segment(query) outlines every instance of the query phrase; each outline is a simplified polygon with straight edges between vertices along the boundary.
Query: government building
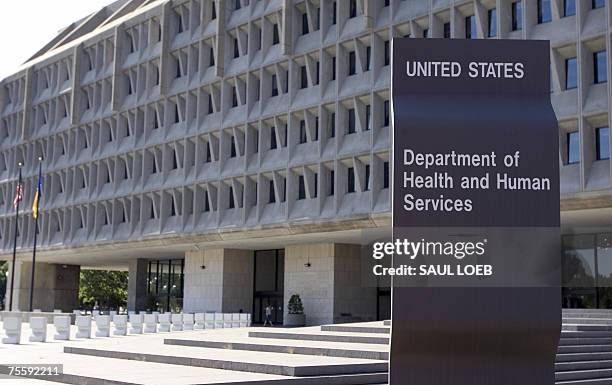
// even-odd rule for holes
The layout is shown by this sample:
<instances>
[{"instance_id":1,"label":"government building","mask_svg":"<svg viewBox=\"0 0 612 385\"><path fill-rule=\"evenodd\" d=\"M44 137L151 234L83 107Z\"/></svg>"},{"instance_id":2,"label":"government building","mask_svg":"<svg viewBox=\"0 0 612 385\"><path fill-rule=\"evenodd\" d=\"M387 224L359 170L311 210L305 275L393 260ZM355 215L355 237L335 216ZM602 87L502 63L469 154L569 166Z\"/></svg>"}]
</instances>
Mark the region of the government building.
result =
<instances>
[{"instance_id":1,"label":"government building","mask_svg":"<svg viewBox=\"0 0 612 385\"><path fill-rule=\"evenodd\" d=\"M308 325L390 318L390 289L363 285L362 246L373 239L390 236L391 38L542 39L551 41L551 100L559 121L562 238L565 280L563 302L565 307L612 307L612 232L612 166L610 160L610 52L612 16L609 0L119 0L64 28L10 76L0 81L0 259L11 261L15 234L17 241L13 309L28 310L32 247L37 234L37 253L34 308L67 310L78 308L79 269L119 269L129 271L128 310L151 309L151 301L162 310L249 312L257 323L268 304L274 307L273 320L281 323L291 294L301 295ZM31 213L41 157L43 186L37 229ZM25 187L17 224L13 204L21 162Z\"/></svg>"}]
</instances>

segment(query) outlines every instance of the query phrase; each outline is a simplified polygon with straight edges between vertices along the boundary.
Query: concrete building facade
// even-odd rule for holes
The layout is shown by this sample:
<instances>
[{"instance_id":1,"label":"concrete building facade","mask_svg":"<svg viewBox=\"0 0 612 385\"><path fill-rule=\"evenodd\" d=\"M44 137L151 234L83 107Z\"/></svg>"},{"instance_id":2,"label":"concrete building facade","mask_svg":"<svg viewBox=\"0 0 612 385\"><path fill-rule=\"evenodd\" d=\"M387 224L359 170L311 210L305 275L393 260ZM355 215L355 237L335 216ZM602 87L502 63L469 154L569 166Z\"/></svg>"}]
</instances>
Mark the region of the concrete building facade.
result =
<instances>
[{"instance_id":1,"label":"concrete building facade","mask_svg":"<svg viewBox=\"0 0 612 385\"><path fill-rule=\"evenodd\" d=\"M612 166L610 162L610 64L610 0L521 0L300 0L120 0L65 28L12 75L0 82L0 257L10 261L14 235L17 228L19 270L30 260L35 230L30 213L40 157L44 176L38 235L39 265L129 269L129 310L151 308L151 295L162 308L190 311L252 311L257 320L266 304L273 304L279 322L291 294L301 295L309 324L388 317L390 291L361 285L361 245L371 238L390 235L390 40L397 37L546 39L551 41L552 101L560 123L559 131L562 186L562 219L565 233L593 236L591 246L569 247L567 252L593 255L592 288L598 286L598 245L612 221ZM20 161L23 165L25 213L16 225L12 203ZM599 306L600 295L580 290L567 292L569 306ZM20 273L15 288L28 287Z\"/></svg>"}]
</instances>

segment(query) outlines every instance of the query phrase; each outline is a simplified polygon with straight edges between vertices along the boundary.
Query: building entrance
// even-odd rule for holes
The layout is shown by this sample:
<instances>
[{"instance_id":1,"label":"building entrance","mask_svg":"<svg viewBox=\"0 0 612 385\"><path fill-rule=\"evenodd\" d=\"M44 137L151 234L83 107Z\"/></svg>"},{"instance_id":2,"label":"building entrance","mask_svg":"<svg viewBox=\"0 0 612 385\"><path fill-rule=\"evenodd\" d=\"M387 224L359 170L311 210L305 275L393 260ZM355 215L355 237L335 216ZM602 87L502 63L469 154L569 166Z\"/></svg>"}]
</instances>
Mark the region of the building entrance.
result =
<instances>
[{"instance_id":1,"label":"building entrance","mask_svg":"<svg viewBox=\"0 0 612 385\"><path fill-rule=\"evenodd\" d=\"M254 258L254 289L253 312L253 323L263 323L265 319L265 310L267 306L271 306L272 310L271 319L274 324L283 324L284 294L284 249L275 249L273 250L261 250L255 251Z\"/></svg>"}]
</instances>

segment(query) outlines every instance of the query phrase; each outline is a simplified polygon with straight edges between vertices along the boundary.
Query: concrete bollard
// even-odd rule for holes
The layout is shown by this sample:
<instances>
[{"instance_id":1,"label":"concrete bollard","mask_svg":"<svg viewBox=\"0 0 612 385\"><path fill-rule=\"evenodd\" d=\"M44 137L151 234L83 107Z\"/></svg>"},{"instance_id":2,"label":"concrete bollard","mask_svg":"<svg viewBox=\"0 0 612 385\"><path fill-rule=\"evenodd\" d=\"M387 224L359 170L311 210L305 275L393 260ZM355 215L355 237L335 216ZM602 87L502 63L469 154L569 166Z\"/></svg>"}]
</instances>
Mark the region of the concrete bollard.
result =
<instances>
[{"instance_id":1,"label":"concrete bollard","mask_svg":"<svg viewBox=\"0 0 612 385\"><path fill-rule=\"evenodd\" d=\"M205 329L215 329L215 313L205 313Z\"/></svg>"},{"instance_id":2,"label":"concrete bollard","mask_svg":"<svg viewBox=\"0 0 612 385\"><path fill-rule=\"evenodd\" d=\"M106 315L101 315L95 318L96 325L96 330L97 328L95 335L97 337L109 337L110 335L110 316Z\"/></svg>"},{"instance_id":3,"label":"concrete bollard","mask_svg":"<svg viewBox=\"0 0 612 385\"><path fill-rule=\"evenodd\" d=\"M94 318L100 315L100 311L98 310L92 310L92 312L91 313Z\"/></svg>"},{"instance_id":4,"label":"concrete bollard","mask_svg":"<svg viewBox=\"0 0 612 385\"><path fill-rule=\"evenodd\" d=\"M183 330L194 330L194 314L185 313L184 312L182 321L183 323Z\"/></svg>"},{"instance_id":5,"label":"concrete bollard","mask_svg":"<svg viewBox=\"0 0 612 385\"><path fill-rule=\"evenodd\" d=\"M171 318L172 324L172 331L182 331L183 329L183 315L179 313L180 314L172 314Z\"/></svg>"},{"instance_id":6,"label":"concrete bollard","mask_svg":"<svg viewBox=\"0 0 612 385\"><path fill-rule=\"evenodd\" d=\"M232 313L232 328L239 328L240 326L240 313Z\"/></svg>"},{"instance_id":7,"label":"concrete bollard","mask_svg":"<svg viewBox=\"0 0 612 385\"><path fill-rule=\"evenodd\" d=\"M55 340L70 340L70 316L54 316L54 325L57 333L53 336Z\"/></svg>"},{"instance_id":8,"label":"concrete bollard","mask_svg":"<svg viewBox=\"0 0 612 385\"><path fill-rule=\"evenodd\" d=\"M203 313L195 313L194 316L194 330L201 330L205 329L205 314Z\"/></svg>"},{"instance_id":9,"label":"concrete bollard","mask_svg":"<svg viewBox=\"0 0 612 385\"><path fill-rule=\"evenodd\" d=\"M61 313L64 312L60 309L55 309L54 308L53 313Z\"/></svg>"},{"instance_id":10,"label":"concrete bollard","mask_svg":"<svg viewBox=\"0 0 612 385\"><path fill-rule=\"evenodd\" d=\"M30 317L30 324L31 334L29 338L29 342L46 342L47 338L47 317Z\"/></svg>"},{"instance_id":11,"label":"concrete bollard","mask_svg":"<svg viewBox=\"0 0 612 385\"><path fill-rule=\"evenodd\" d=\"M239 313L240 318L239 323L239 327L242 328L248 327L248 317L249 315L245 313L241 313L240 315Z\"/></svg>"},{"instance_id":12,"label":"concrete bollard","mask_svg":"<svg viewBox=\"0 0 612 385\"><path fill-rule=\"evenodd\" d=\"M214 313L214 324L215 324L214 328L217 329L222 329L224 326L224 322L223 313Z\"/></svg>"},{"instance_id":13,"label":"concrete bollard","mask_svg":"<svg viewBox=\"0 0 612 385\"><path fill-rule=\"evenodd\" d=\"M113 335L116 335L123 336L127 335L127 316L125 315L114 315L113 318L113 322L114 326Z\"/></svg>"},{"instance_id":14,"label":"concrete bollard","mask_svg":"<svg viewBox=\"0 0 612 385\"><path fill-rule=\"evenodd\" d=\"M223 313L223 328L232 328L232 313Z\"/></svg>"},{"instance_id":15,"label":"concrete bollard","mask_svg":"<svg viewBox=\"0 0 612 385\"><path fill-rule=\"evenodd\" d=\"M147 333L157 333L157 315L155 314L144 314L143 316L144 328L144 332Z\"/></svg>"},{"instance_id":16,"label":"concrete bollard","mask_svg":"<svg viewBox=\"0 0 612 385\"><path fill-rule=\"evenodd\" d=\"M12 317L8 317L3 319L3 326L5 331L6 337L2 339L2 344L19 344L21 336L21 325L22 321L21 318Z\"/></svg>"},{"instance_id":17,"label":"concrete bollard","mask_svg":"<svg viewBox=\"0 0 612 385\"><path fill-rule=\"evenodd\" d=\"M117 311L114 311L112 310L108 312L108 314L110 318L111 321L113 321L114 316L118 315L117 314Z\"/></svg>"},{"instance_id":18,"label":"concrete bollard","mask_svg":"<svg viewBox=\"0 0 612 385\"><path fill-rule=\"evenodd\" d=\"M158 331L161 332L169 332L170 330L170 313L163 313L165 314L160 314L156 317L158 317L159 325Z\"/></svg>"},{"instance_id":19,"label":"concrete bollard","mask_svg":"<svg viewBox=\"0 0 612 385\"><path fill-rule=\"evenodd\" d=\"M141 314L130 314L129 317L130 328L129 330L130 334L142 334L143 332L143 315Z\"/></svg>"},{"instance_id":20,"label":"concrete bollard","mask_svg":"<svg viewBox=\"0 0 612 385\"><path fill-rule=\"evenodd\" d=\"M75 320L75 324L77 328L76 338L91 338L91 320L92 320L90 316L76 316Z\"/></svg>"}]
</instances>

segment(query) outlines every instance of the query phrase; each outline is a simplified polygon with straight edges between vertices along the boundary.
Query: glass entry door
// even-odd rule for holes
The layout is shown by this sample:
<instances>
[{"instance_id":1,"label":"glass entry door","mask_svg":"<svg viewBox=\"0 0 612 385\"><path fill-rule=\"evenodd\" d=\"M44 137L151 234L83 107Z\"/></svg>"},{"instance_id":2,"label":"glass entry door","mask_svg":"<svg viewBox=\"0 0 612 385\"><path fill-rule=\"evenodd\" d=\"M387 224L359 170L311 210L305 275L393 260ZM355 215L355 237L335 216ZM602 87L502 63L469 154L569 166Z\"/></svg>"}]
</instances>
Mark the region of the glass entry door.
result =
<instances>
[{"instance_id":1,"label":"glass entry door","mask_svg":"<svg viewBox=\"0 0 612 385\"><path fill-rule=\"evenodd\" d=\"M274 324L282 324L283 320L284 298L284 249L276 249L272 250L267 250L255 251L254 260L254 290L253 313L253 323L263 323L265 319L265 310L268 305L272 307L271 319Z\"/></svg>"}]
</instances>

